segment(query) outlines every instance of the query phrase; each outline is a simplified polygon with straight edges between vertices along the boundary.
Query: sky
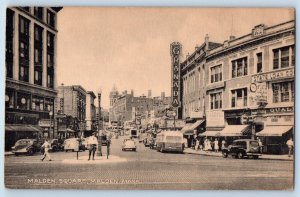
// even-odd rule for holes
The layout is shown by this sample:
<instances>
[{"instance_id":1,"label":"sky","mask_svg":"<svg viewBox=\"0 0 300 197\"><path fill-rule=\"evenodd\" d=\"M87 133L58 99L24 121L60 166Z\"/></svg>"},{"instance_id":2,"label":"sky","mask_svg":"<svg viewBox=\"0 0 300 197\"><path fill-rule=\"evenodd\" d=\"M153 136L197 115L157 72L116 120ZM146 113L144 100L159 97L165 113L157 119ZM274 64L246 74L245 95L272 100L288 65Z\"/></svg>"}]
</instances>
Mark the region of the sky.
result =
<instances>
[{"instance_id":1,"label":"sky","mask_svg":"<svg viewBox=\"0 0 300 197\"><path fill-rule=\"evenodd\" d=\"M148 90L152 89L152 96L160 96L160 92L165 92L168 97L171 91L171 61L169 48L171 43L175 41L180 42L183 46L183 57L186 57L187 53L193 53L195 46L202 44L207 33L210 41L222 43L232 35L239 37L250 33L252 28L260 23L270 26L294 19L294 9L266 8L255 9L247 8L165 8L131 8L125 7L121 8L81 7L64 7L58 14L57 24L58 34L57 43L58 85L80 85L88 91L94 91L96 95L101 89L102 93L101 106L109 109L109 93L115 84L119 92L134 90L134 96L147 95Z\"/></svg>"}]
</instances>

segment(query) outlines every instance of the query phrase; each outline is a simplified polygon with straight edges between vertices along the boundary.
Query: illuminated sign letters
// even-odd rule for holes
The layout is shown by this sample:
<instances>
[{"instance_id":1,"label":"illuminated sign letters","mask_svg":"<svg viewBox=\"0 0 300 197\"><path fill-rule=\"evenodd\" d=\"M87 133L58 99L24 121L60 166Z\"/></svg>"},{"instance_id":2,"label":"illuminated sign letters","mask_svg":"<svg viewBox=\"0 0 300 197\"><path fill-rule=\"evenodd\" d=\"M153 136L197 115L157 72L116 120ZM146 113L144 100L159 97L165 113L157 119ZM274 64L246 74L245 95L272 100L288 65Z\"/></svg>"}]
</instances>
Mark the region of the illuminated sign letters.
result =
<instances>
[{"instance_id":1,"label":"illuminated sign letters","mask_svg":"<svg viewBox=\"0 0 300 197\"><path fill-rule=\"evenodd\" d=\"M176 108L180 106L180 93L179 95L180 89L180 60L181 48L182 50L181 44L177 42L173 42L170 47L170 51L172 68L172 105L175 109Z\"/></svg>"}]
</instances>

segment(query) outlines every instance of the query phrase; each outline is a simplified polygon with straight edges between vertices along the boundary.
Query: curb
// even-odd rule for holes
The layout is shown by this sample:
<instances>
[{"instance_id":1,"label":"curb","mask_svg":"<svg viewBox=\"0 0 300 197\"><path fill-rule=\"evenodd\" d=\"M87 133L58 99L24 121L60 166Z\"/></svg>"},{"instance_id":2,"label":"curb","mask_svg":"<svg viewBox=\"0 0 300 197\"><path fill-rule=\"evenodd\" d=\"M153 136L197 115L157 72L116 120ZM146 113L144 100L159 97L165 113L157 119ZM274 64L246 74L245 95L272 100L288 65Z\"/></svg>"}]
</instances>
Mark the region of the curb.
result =
<instances>
[{"instance_id":1,"label":"curb","mask_svg":"<svg viewBox=\"0 0 300 197\"><path fill-rule=\"evenodd\" d=\"M263 156L258 159L263 160L273 160L288 161L294 161L293 156L291 159L285 158L264 158L264 156ZM184 151L185 154L193 154L206 156L217 157L222 157L222 155L218 155L208 154L202 153L186 152Z\"/></svg>"}]
</instances>

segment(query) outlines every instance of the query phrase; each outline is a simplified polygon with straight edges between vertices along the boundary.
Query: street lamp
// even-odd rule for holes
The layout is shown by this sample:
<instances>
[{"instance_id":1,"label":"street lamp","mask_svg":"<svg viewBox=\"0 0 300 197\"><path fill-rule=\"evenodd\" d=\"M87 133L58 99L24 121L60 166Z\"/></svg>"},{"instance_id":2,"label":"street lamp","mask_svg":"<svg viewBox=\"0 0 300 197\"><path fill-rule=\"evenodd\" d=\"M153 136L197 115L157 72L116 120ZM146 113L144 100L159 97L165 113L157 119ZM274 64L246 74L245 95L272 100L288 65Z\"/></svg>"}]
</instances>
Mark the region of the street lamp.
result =
<instances>
[{"instance_id":1,"label":"street lamp","mask_svg":"<svg viewBox=\"0 0 300 197\"><path fill-rule=\"evenodd\" d=\"M97 151L98 149L97 154L98 156L102 156L102 135L101 131L102 127L100 119L101 119L101 97L102 91L101 87L98 91L98 115L99 113L98 118L98 147Z\"/></svg>"},{"instance_id":2,"label":"street lamp","mask_svg":"<svg viewBox=\"0 0 300 197\"><path fill-rule=\"evenodd\" d=\"M50 136L51 132L52 128L51 130L52 126L52 117L53 113L50 108L49 114L50 118L50 122L49 135ZM54 127L53 129L53 133L51 134L53 134L52 138L54 138Z\"/></svg>"}]
</instances>

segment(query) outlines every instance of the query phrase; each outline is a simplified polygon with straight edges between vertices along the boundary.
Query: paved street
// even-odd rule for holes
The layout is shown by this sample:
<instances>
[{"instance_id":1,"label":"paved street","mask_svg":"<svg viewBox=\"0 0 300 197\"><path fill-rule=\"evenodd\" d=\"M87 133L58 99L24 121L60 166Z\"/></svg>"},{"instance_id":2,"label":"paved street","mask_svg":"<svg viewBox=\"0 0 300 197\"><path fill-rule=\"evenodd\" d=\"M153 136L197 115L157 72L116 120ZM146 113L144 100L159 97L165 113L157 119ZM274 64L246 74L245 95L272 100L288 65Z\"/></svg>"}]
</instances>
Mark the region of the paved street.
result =
<instances>
[{"instance_id":1,"label":"paved street","mask_svg":"<svg viewBox=\"0 0 300 197\"><path fill-rule=\"evenodd\" d=\"M52 154L53 161L40 161L41 155L29 156L7 156L5 159L5 183L8 188L48 188L97 189L205 189L209 190L218 189L289 189L293 187L293 161L258 160L246 159L239 160L232 158L224 158L190 154L161 153L144 147L143 144L138 144L137 152L121 152L121 145L122 137L119 140L113 139L111 149L112 158L110 162L102 162L93 163L93 161L73 164L62 162L68 160L76 159L76 152L60 152ZM86 157L88 151L78 153L81 158Z\"/></svg>"}]
</instances>

